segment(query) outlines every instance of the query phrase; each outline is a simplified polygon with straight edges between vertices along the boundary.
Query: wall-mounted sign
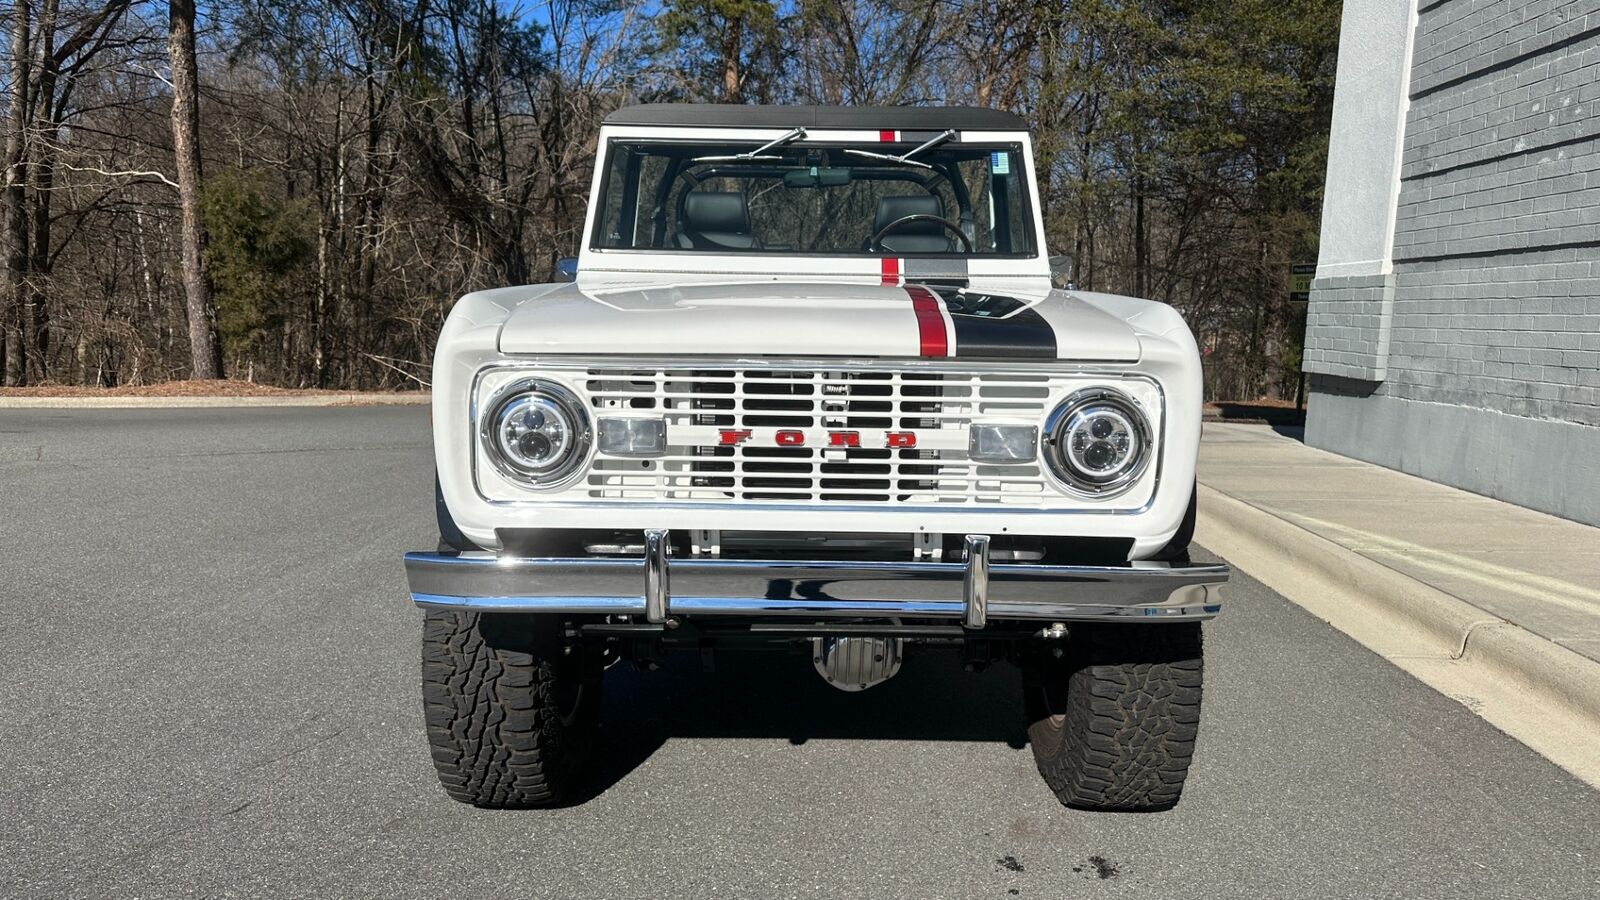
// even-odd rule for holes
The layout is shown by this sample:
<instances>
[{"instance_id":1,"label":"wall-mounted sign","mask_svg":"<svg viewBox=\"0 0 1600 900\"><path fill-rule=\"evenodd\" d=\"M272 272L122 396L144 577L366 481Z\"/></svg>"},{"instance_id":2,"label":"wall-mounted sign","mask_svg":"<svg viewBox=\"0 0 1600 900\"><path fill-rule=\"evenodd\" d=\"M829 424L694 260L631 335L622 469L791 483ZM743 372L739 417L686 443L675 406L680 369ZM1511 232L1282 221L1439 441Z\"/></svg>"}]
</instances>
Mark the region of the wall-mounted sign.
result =
<instances>
[{"instance_id":1,"label":"wall-mounted sign","mask_svg":"<svg viewBox=\"0 0 1600 900\"><path fill-rule=\"evenodd\" d=\"M1306 263L1291 265L1289 289L1289 299L1291 303L1309 303L1311 287L1317 267L1316 263Z\"/></svg>"}]
</instances>

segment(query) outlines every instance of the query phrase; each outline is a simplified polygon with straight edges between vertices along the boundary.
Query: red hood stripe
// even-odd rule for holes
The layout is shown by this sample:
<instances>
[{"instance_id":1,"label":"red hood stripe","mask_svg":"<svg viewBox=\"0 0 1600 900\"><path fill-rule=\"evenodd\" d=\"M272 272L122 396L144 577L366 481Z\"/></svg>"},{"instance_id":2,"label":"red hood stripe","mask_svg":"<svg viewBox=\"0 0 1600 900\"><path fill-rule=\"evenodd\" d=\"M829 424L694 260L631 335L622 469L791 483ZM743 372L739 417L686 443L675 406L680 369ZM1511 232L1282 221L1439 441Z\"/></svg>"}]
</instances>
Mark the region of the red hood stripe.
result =
<instances>
[{"instance_id":1,"label":"red hood stripe","mask_svg":"<svg viewBox=\"0 0 1600 900\"><path fill-rule=\"evenodd\" d=\"M881 285L899 285L900 263L899 258L883 257L881 261Z\"/></svg>"},{"instance_id":2,"label":"red hood stripe","mask_svg":"<svg viewBox=\"0 0 1600 900\"><path fill-rule=\"evenodd\" d=\"M946 357L950 355L944 320L939 307L940 301L926 288L914 285L905 288L911 298L918 325L920 344L920 355L924 357Z\"/></svg>"}]
</instances>

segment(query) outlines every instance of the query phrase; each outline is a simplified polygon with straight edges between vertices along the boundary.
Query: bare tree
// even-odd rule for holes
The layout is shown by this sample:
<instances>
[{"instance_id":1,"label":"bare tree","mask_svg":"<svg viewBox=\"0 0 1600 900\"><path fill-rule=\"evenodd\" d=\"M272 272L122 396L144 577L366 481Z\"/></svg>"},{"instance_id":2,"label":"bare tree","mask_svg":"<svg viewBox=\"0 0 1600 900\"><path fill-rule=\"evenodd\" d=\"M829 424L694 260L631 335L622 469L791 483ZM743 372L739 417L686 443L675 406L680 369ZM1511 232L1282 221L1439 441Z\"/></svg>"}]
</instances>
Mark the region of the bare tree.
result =
<instances>
[{"instance_id":1,"label":"bare tree","mask_svg":"<svg viewBox=\"0 0 1600 900\"><path fill-rule=\"evenodd\" d=\"M172 0L169 4L170 24L168 48L171 66L172 100L172 134L181 209L181 255L193 374L198 379L216 379L222 376L220 346L216 335L215 313L206 256L207 234L201 207L202 165L200 149L199 80L196 57L195 6L193 0Z\"/></svg>"},{"instance_id":2,"label":"bare tree","mask_svg":"<svg viewBox=\"0 0 1600 900\"><path fill-rule=\"evenodd\" d=\"M597 127L609 109L638 99L851 104L978 104L1020 112L1032 123L1045 229L1054 249L1076 250L1080 286L1159 298L1183 310L1210 356L1208 391L1236 397L1293 388L1300 326L1283 300L1282 271L1313 256L1339 14L1338 0L1236 7L1165 0L1030 2L1010 0L242 0L212 5L196 30L196 1L134 4L126 0L9 0L0 12L7 36L0 61L0 369L8 385L44 380L112 384L239 371L273 384L385 388L408 384L429 364L434 337L455 296L477 287L540 280L579 246Z\"/></svg>"},{"instance_id":3,"label":"bare tree","mask_svg":"<svg viewBox=\"0 0 1600 900\"><path fill-rule=\"evenodd\" d=\"M12 8L9 72L11 79L5 130L5 178L3 227L6 247L5 303L0 306L0 329L6 333L0 344L7 384L49 379L51 358L56 345L49 283L56 256L51 232L58 217L54 205L61 132L77 107L77 87L95 59L105 52L130 0L71 5L63 10L60 0L44 0L36 6L28 0L17 0Z\"/></svg>"},{"instance_id":4,"label":"bare tree","mask_svg":"<svg viewBox=\"0 0 1600 900\"><path fill-rule=\"evenodd\" d=\"M6 251L6 277L4 305L0 307L0 330L3 334L0 351L4 358L4 383L9 386L24 383L27 377L22 322L27 260L27 218L25 204L26 160L26 118L29 98L31 6L28 0L17 0L13 5L10 70L11 86L6 120L4 192Z\"/></svg>"}]
</instances>

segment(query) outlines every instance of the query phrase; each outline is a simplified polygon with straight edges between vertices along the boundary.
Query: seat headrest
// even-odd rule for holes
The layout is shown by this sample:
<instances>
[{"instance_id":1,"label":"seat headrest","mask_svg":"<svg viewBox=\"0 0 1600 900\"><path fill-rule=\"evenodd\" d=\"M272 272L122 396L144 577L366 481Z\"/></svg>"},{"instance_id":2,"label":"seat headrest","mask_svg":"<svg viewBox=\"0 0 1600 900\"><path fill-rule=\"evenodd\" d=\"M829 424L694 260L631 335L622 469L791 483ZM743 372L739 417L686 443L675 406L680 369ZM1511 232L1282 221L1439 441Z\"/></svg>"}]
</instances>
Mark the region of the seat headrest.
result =
<instances>
[{"instance_id":1,"label":"seat headrest","mask_svg":"<svg viewBox=\"0 0 1600 900\"><path fill-rule=\"evenodd\" d=\"M751 234L751 229L745 195L739 192L724 192L692 191L685 196L684 207L684 230L700 233Z\"/></svg>"},{"instance_id":2,"label":"seat headrest","mask_svg":"<svg viewBox=\"0 0 1600 900\"><path fill-rule=\"evenodd\" d=\"M883 197L879 201L874 230L878 230L903 217L913 215L931 215L944 218L943 200L935 194ZM895 229L892 234L896 236L921 235L944 236L944 229L935 222L924 220L906 224Z\"/></svg>"}]
</instances>

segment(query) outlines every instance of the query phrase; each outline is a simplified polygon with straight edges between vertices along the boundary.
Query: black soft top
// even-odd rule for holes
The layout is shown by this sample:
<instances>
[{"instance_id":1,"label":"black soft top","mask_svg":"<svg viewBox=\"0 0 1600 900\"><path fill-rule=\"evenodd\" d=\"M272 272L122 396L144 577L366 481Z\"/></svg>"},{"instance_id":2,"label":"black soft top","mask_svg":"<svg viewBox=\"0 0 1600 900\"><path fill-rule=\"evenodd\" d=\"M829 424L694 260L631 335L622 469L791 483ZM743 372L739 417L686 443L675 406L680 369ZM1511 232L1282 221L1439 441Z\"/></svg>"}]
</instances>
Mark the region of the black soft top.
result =
<instances>
[{"instance_id":1,"label":"black soft top","mask_svg":"<svg viewBox=\"0 0 1600 900\"><path fill-rule=\"evenodd\" d=\"M895 106L834 106L711 104L641 104L621 108L606 117L605 124L683 127L766 128L791 128L795 127L876 130L927 131L949 129L987 131L1026 131L1028 126L1022 117L1005 111L976 107Z\"/></svg>"}]
</instances>

